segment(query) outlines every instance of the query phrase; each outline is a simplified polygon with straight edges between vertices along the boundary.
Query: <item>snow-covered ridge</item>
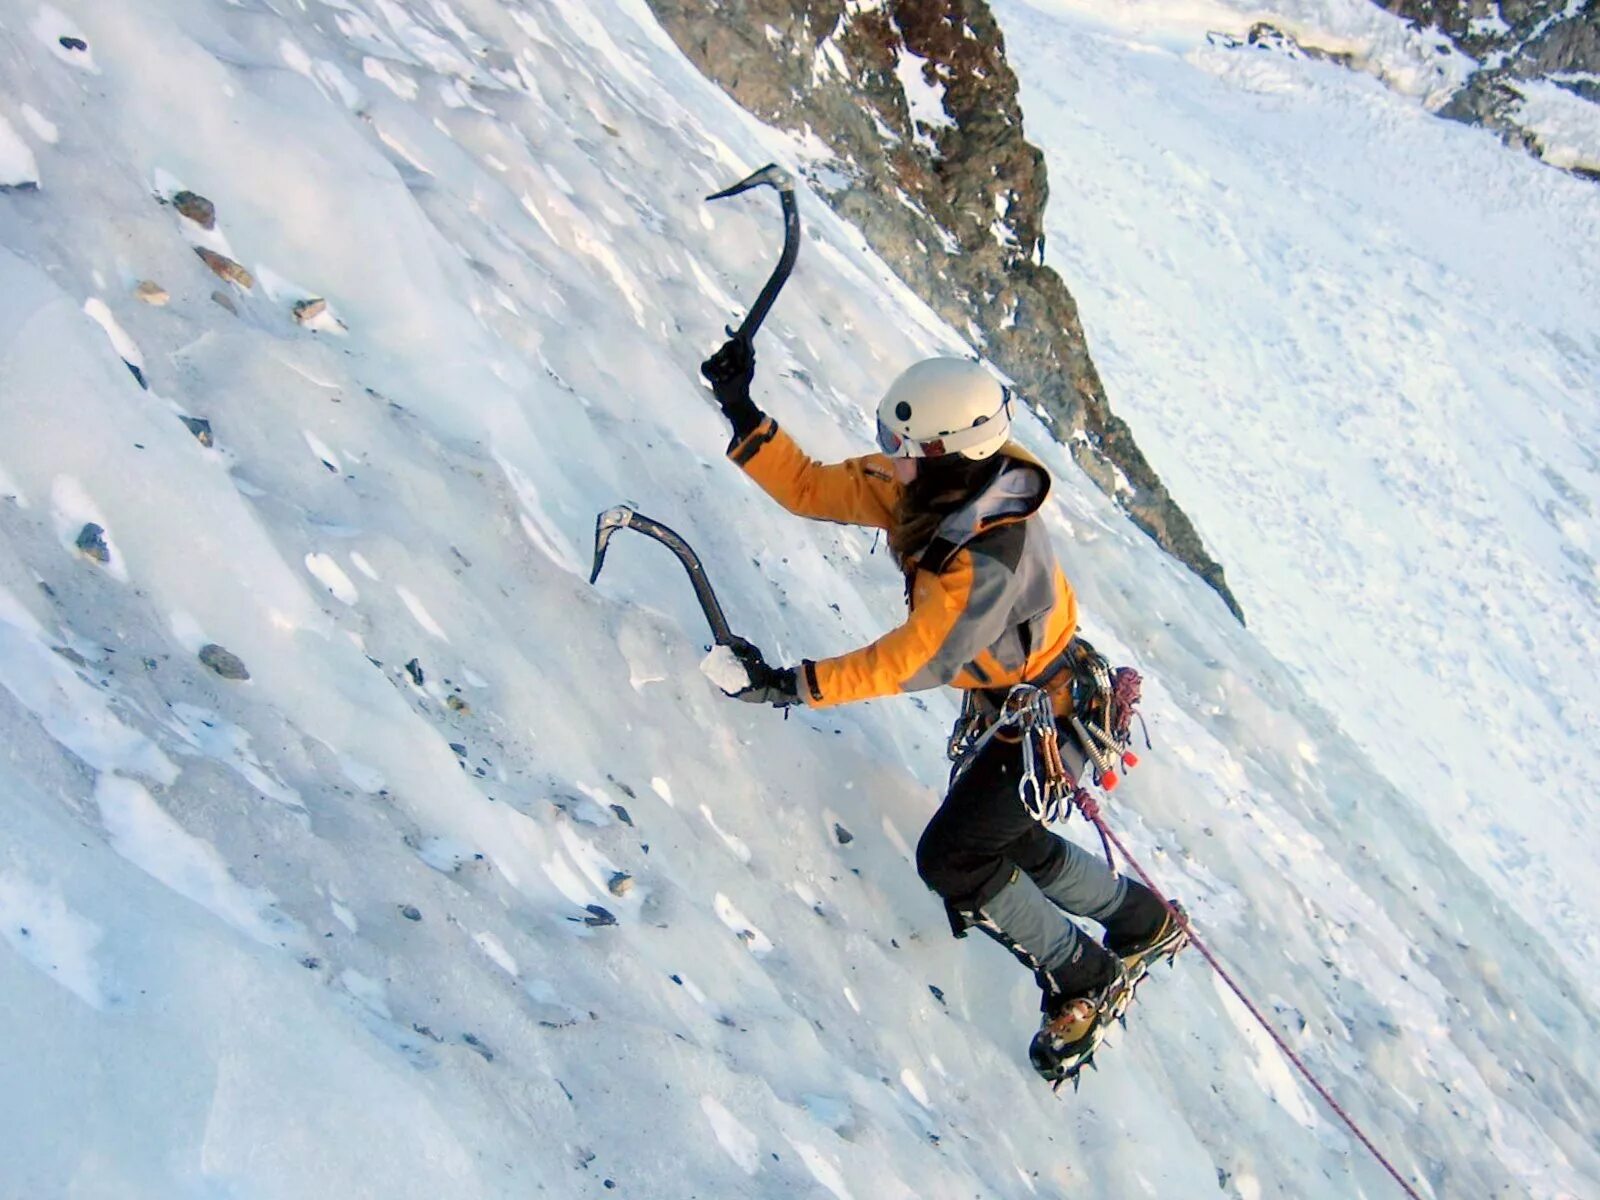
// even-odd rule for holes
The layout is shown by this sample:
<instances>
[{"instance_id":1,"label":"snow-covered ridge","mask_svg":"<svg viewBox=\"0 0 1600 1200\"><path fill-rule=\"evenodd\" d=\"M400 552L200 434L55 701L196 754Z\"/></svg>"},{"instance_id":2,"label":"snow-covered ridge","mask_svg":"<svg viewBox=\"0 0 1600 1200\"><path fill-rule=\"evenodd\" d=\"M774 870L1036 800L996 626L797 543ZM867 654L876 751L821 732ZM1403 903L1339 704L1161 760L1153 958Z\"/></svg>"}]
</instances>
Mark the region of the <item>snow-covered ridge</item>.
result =
<instances>
[{"instance_id":1,"label":"snow-covered ridge","mask_svg":"<svg viewBox=\"0 0 1600 1200\"><path fill-rule=\"evenodd\" d=\"M909 858L941 782L949 699L932 696L788 718L731 703L701 677L701 619L677 567L642 539L614 546L599 589L586 583L594 513L626 499L693 538L739 630L782 661L854 646L897 619L899 582L868 534L785 518L720 458L726 435L694 368L765 274L779 236L770 196L705 207L700 197L788 149L695 75L637 3L165 2L55 2L0 27L0 110L36 161L40 188L0 194L0 811L0 1064L26 1087L0 1088L0 1195L1073 1197L1378 1193L1384 1184L1189 961L1154 982L1090 1088L1069 1102L1042 1090L1020 1059L1035 1013L1031 983L996 946L953 941ZM1145 670L1155 750L1121 792L1114 819L1370 1128L1429 1191L1582 1194L1600 1174L1581 1129L1596 1105L1593 1000L1578 966L1541 954L1509 980L1510 951L1546 935L1493 897L1418 803L1396 789L1192 576L1158 553L1031 423L1022 434L1063 480L1049 519L1102 649ZM803 261L761 339L760 398L819 456L865 447L871 400L908 359L960 343L809 195Z\"/></svg>"},{"instance_id":2,"label":"snow-covered ridge","mask_svg":"<svg viewBox=\"0 0 1600 1200\"><path fill-rule=\"evenodd\" d=\"M1308 53L1374 76L1399 94L1416 98L1427 110L1491 129L1509 142L1527 148L1549 164L1593 177L1600 172L1600 106L1591 95L1579 95L1587 73L1552 71L1540 66L1535 49L1552 21L1585 21L1581 3L1549 10L1542 21L1534 24L1531 8L1521 19L1531 26L1516 35L1491 4L1491 16L1467 21L1468 4L1450 11L1427 2L1381 5L1364 0L1204 0L1030 0L1031 8L1130 34L1170 49L1192 49L1210 40L1258 53ZM1510 60L1528 57L1512 71Z\"/></svg>"}]
</instances>

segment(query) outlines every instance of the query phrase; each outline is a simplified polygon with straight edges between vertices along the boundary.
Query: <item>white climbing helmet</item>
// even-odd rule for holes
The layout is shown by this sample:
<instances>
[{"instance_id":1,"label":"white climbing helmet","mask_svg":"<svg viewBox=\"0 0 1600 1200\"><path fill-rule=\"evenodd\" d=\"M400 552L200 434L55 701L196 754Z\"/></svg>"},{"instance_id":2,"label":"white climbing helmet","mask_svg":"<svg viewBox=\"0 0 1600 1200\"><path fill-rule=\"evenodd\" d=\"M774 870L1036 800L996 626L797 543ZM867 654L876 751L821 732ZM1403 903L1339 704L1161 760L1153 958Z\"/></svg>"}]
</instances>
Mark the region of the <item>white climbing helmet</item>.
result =
<instances>
[{"instance_id":1,"label":"white climbing helmet","mask_svg":"<svg viewBox=\"0 0 1600 1200\"><path fill-rule=\"evenodd\" d=\"M888 389L878 408L878 443L884 453L893 457L931 458L955 454L977 461L993 456L1010 437L1010 391L977 362L951 357L936 357L917 362L901 374Z\"/></svg>"}]
</instances>

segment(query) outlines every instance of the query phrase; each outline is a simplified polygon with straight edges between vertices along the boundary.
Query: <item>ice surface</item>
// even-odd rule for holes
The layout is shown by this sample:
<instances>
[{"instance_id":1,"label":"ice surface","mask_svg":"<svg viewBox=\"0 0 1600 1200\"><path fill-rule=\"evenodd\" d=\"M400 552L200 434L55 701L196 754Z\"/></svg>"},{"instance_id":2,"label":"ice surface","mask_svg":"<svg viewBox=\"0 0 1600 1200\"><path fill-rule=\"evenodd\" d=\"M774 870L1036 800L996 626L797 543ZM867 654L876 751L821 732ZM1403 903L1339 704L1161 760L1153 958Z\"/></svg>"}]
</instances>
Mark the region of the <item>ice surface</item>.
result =
<instances>
[{"instance_id":1,"label":"ice surface","mask_svg":"<svg viewBox=\"0 0 1600 1200\"><path fill-rule=\"evenodd\" d=\"M95 955L102 931L67 907L59 893L18 872L0 871L0 935L16 954L95 1010L107 1005L103 975Z\"/></svg>"},{"instance_id":2,"label":"ice surface","mask_svg":"<svg viewBox=\"0 0 1600 1200\"><path fill-rule=\"evenodd\" d=\"M0 188L21 188L38 187L40 179L37 162L31 149L4 116L0 114Z\"/></svg>"},{"instance_id":3,"label":"ice surface","mask_svg":"<svg viewBox=\"0 0 1600 1200\"><path fill-rule=\"evenodd\" d=\"M53 145L59 141L59 130L56 125L29 104L24 103L20 107L21 114L28 126L40 140Z\"/></svg>"},{"instance_id":4,"label":"ice surface","mask_svg":"<svg viewBox=\"0 0 1600 1200\"><path fill-rule=\"evenodd\" d=\"M956 940L910 860L944 782L949 696L783 714L726 700L698 678L705 622L676 562L645 538L617 538L598 588L587 585L595 512L627 500L692 541L736 626L787 662L859 646L900 618L900 580L868 532L789 519L720 457L728 435L696 368L767 275L777 243L777 206L764 193L709 207L700 198L764 162L810 151L755 124L691 69L638 2L58 3L25 11L3 89L61 123L43 196L0 193L0 767L0 1061L27 1089L0 1089L0 1195L827 1197L1381 1196L1392 1187L1188 958L1155 978L1081 1094L1052 1096L1022 1060L1038 1001L1026 971L982 938ZM1597 1032L1593 834L1595 429L1594 208L1575 182L1333 67L1202 49L1201 17L1139 5L1148 23L1008 27L1034 131L1073 175L1054 195L1050 256L1067 267L1113 396L1227 568L1253 622L1248 632L1110 506L1030 420L1018 428L1060 479L1047 517L1097 645L1144 671L1153 747L1109 807L1116 828L1424 1195L1592 1195ZM819 458L860 452L877 394L909 360L964 347L818 200L803 191L804 260L764 329L757 397ZM213 200L233 256L261 279L226 312L167 199L185 185ZM312 288L335 298L350 335L335 342L296 327L288 307ZM95 296L159 379L143 392L83 305ZM211 642L247 663L249 685L220 680L195 658ZM75 548L87 521L105 529L109 565ZM146 277L171 293L163 310L124 301ZM174 412L210 420L218 446L202 448Z\"/></svg>"},{"instance_id":5,"label":"ice surface","mask_svg":"<svg viewBox=\"0 0 1600 1200\"><path fill-rule=\"evenodd\" d=\"M305 560L306 569L319 580L334 598L347 605L355 605L359 599L359 592L348 576L330 554L313 552L306 555Z\"/></svg>"}]
</instances>

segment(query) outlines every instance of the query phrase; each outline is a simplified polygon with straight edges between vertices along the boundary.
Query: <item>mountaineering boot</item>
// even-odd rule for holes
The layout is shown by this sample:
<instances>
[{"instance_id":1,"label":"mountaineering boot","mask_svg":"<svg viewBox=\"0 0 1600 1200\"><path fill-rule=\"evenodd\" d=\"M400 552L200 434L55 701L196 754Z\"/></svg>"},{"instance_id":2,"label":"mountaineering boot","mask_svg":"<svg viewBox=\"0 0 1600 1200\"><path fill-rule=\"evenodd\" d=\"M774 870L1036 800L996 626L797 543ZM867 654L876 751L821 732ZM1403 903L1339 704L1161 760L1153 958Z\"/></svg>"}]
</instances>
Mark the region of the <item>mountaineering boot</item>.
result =
<instances>
[{"instance_id":1,"label":"mountaineering boot","mask_svg":"<svg viewBox=\"0 0 1600 1200\"><path fill-rule=\"evenodd\" d=\"M1126 890L1121 905L1102 922L1105 927L1104 946L1119 957L1137 982L1150 963L1161 957L1172 958L1188 944L1187 925L1174 916L1185 912L1175 900L1170 907L1145 885L1133 879L1125 879Z\"/></svg>"},{"instance_id":2,"label":"mountaineering boot","mask_svg":"<svg viewBox=\"0 0 1600 1200\"><path fill-rule=\"evenodd\" d=\"M997 940L1034 971L1042 992L1043 1021L1029 1048L1030 1061L1043 1077L1054 1082L1074 1077L1100 1043L1106 1023L1120 1016L1129 998L1130 979L1119 957L1082 934L1028 875L1014 868L1003 886L986 902L966 914L975 926Z\"/></svg>"},{"instance_id":3,"label":"mountaineering boot","mask_svg":"<svg viewBox=\"0 0 1600 1200\"><path fill-rule=\"evenodd\" d=\"M1043 1018L1029 1048L1030 1061L1039 1075L1055 1083L1075 1078L1083 1066L1090 1064L1109 1022L1121 1016L1131 996L1129 976L1120 958L1086 938L1080 940L1082 953L1073 960L1053 970L1040 972Z\"/></svg>"}]
</instances>

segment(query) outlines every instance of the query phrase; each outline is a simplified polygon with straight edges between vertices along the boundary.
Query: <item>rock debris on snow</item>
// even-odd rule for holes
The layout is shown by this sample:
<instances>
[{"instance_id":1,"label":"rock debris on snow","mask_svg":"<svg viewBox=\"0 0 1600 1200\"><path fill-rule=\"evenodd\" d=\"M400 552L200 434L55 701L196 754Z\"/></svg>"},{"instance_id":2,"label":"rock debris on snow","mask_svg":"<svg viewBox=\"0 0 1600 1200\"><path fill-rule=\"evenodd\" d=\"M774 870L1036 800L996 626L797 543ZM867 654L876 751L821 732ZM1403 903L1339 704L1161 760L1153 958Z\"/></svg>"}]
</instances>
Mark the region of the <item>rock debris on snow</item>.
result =
<instances>
[{"instance_id":1,"label":"rock debris on snow","mask_svg":"<svg viewBox=\"0 0 1600 1200\"><path fill-rule=\"evenodd\" d=\"M146 304L156 307L162 307L168 305L170 298L168 292L158 284L150 280L143 280L137 286L134 293L137 298Z\"/></svg>"},{"instance_id":2,"label":"rock debris on snow","mask_svg":"<svg viewBox=\"0 0 1600 1200\"><path fill-rule=\"evenodd\" d=\"M209 448L214 445L212 427L209 419L184 416L179 415L179 419L201 445Z\"/></svg>"},{"instance_id":3,"label":"rock debris on snow","mask_svg":"<svg viewBox=\"0 0 1600 1200\"><path fill-rule=\"evenodd\" d=\"M198 657L201 662L215 673L225 679L241 681L249 680L251 676L242 660L218 644L208 643L199 650Z\"/></svg>"},{"instance_id":4,"label":"rock debris on snow","mask_svg":"<svg viewBox=\"0 0 1600 1200\"><path fill-rule=\"evenodd\" d=\"M215 289L210 296L211 300L231 314L237 316L238 310L233 298L225 292Z\"/></svg>"},{"instance_id":5,"label":"rock debris on snow","mask_svg":"<svg viewBox=\"0 0 1600 1200\"><path fill-rule=\"evenodd\" d=\"M324 298L311 298L298 301L293 305L292 312L295 321L302 326L309 325L319 317L326 313L328 305Z\"/></svg>"},{"instance_id":6,"label":"rock debris on snow","mask_svg":"<svg viewBox=\"0 0 1600 1200\"><path fill-rule=\"evenodd\" d=\"M254 289L256 281L253 275L241 264L229 257L204 246L194 246L194 251L211 271L219 277L246 290Z\"/></svg>"},{"instance_id":7,"label":"rock debris on snow","mask_svg":"<svg viewBox=\"0 0 1600 1200\"><path fill-rule=\"evenodd\" d=\"M414 922L419 922L423 919L420 911L416 906L408 904L399 905L399 910L402 916L409 921Z\"/></svg>"},{"instance_id":8,"label":"rock debris on snow","mask_svg":"<svg viewBox=\"0 0 1600 1200\"><path fill-rule=\"evenodd\" d=\"M71 647L63 646L51 646L52 651L67 661L82 669L90 669L90 663L81 653Z\"/></svg>"},{"instance_id":9,"label":"rock debris on snow","mask_svg":"<svg viewBox=\"0 0 1600 1200\"><path fill-rule=\"evenodd\" d=\"M624 872L616 872L609 878L607 886L611 894L620 898L629 894L633 889L634 881L632 876Z\"/></svg>"},{"instance_id":10,"label":"rock debris on snow","mask_svg":"<svg viewBox=\"0 0 1600 1200\"><path fill-rule=\"evenodd\" d=\"M171 203L178 212L206 231L214 230L216 226L216 214L215 207L211 201L203 196L188 190L181 190L172 197Z\"/></svg>"},{"instance_id":11,"label":"rock debris on snow","mask_svg":"<svg viewBox=\"0 0 1600 1200\"><path fill-rule=\"evenodd\" d=\"M76 547L85 557L102 564L110 562L111 554L105 539L105 530L98 524L91 522L85 524L77 535L75 542Z\"/></svg>"}]
</instances>

